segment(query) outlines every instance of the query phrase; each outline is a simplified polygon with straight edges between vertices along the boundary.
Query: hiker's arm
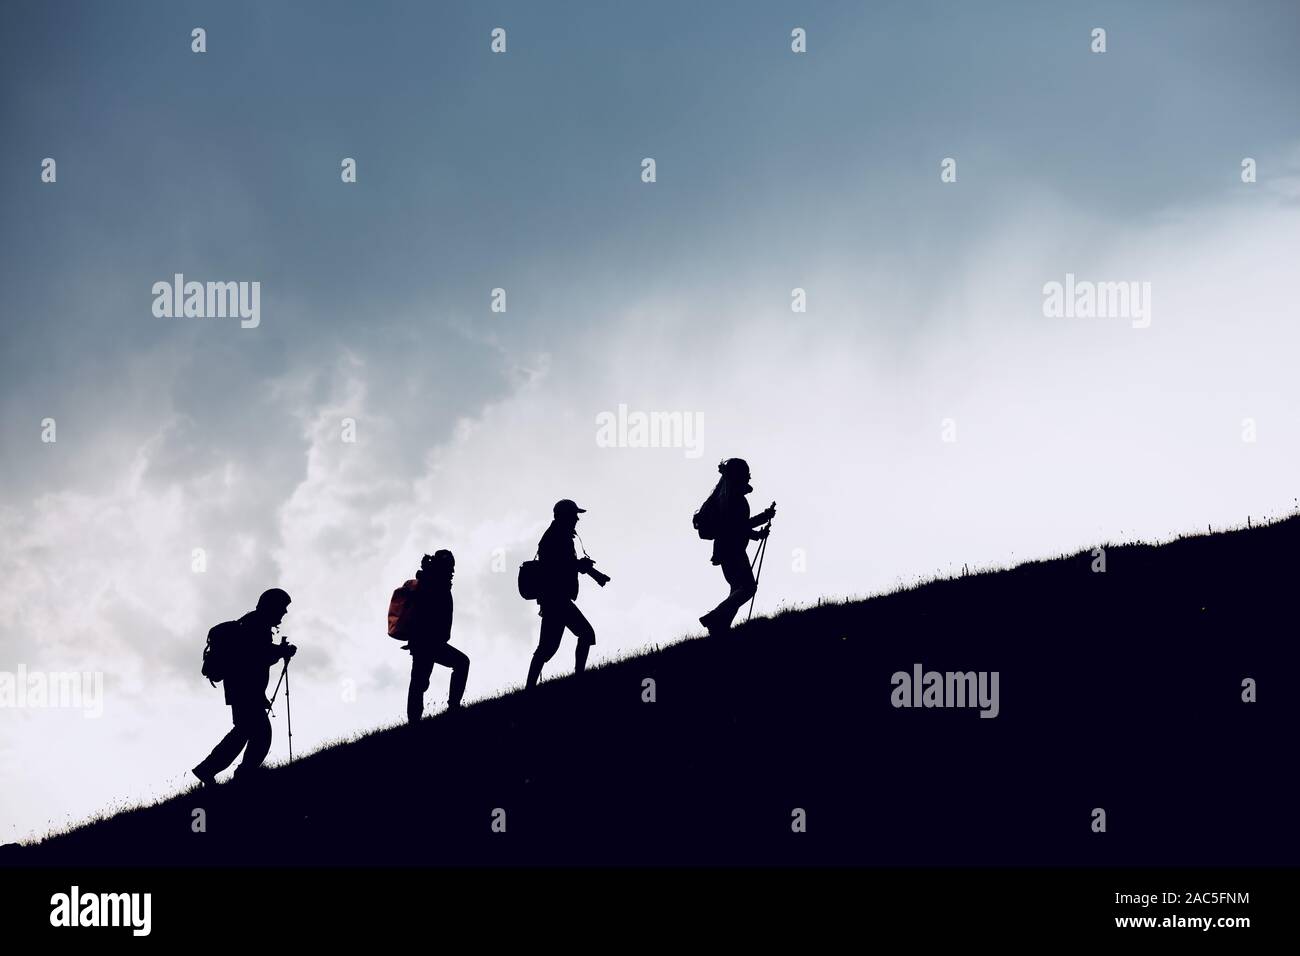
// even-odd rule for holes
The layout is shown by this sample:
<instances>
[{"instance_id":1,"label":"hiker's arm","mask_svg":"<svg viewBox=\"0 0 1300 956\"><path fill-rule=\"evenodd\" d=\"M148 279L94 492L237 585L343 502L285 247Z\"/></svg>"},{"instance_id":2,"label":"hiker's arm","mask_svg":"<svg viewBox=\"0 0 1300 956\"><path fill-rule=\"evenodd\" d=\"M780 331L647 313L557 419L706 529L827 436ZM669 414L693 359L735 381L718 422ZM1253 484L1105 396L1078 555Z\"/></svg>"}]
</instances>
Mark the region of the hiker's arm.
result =
<instances>
[{"instance_id":1,"label":"hiker's arm","mask_svg":"<svg viewBox=\"0 0 1300 956\"><path fill-rule=\"evenodd\" d=\"M557 572L576 570L582 570L583 559L579 559L573 549L571 544L566 547L564 542L556 543L543 539L538 555L543 564L552 568Z\"/></svg>"},{"instance_id":2,"label":"hiker's arm","mask_svg":"<svg viewBox=\"0 0 1300 956\"><path fill-rule=\"evenodd\" d=\"M749 527L753 528L767 523L773 519L775 514L775 501L769 508L755 516L751 517L748 522Z\"/></svg>"},{"instance_id":3,"label":"hiker's arm","mask_svg":"<svg viewBox=\"0 0 1300 956\"><path fill-rule=\"evenodd\" d=\"M266 662L266 666L270 666L283 660L287 660L293 656L296 652L296 646L289 644L273 644L269 646L268 655Z\"/></svg>"},{"instance_id":4,"label":"hiker's arm","mask_svg":"<svg viewBox=\"0 0 1300 956\"><path fill-rule=\"evenodd\" d=\"M548 557L545 553L540 555L543 564L551 568L557 573L581 572L585 569L584 559L579 558L575 555L558 549Z\"/></svg>"}]
</instances>

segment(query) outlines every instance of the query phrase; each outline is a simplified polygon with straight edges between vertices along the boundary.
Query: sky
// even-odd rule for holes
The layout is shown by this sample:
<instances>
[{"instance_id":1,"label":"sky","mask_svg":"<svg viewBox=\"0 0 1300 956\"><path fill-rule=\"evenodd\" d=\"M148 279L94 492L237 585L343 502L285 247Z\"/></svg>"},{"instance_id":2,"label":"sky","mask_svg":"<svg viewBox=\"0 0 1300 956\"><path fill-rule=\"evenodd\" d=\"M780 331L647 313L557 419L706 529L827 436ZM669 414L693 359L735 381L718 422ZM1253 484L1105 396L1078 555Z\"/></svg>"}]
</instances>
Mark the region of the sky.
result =
<instances>
[{"instance_id":1,"label":"sky","mask_svg":"<svg viewBox=\"0 0 1300 956\"><path fill-rule=\"evenodd\" d=\"M592 663L691 635L726 587L689 520L731 455L751 462L754 510L779 504L754 613L891 589L924 578L1292 513L1300 455L1296 251L1300 246L1300 9L1290 2L1216 3L309 3L9 3L0 44L0 673L98 674L100 708L0 706L0 843L24 839L116 806L173 793L229 726L229 709L198 672L207 628L242 614L272 585L290 591L295 754L402 719L409 659L384 632L388 596L438 547L457 554L453 643L470 655L469 701L521 685L540 623L514 582L561 497L588 508L578 529L611 585L584 584L579 603L597 630ZM260 282L260 320L155 316L153 285L178 273L193 281ZM1068 278L1149 289L1149 315L1049 316L1043 288ZM597 424L618 410L682 414L699 427L689 447L612 447ZM448 672L436 670L429 711L446 706ZM571 635L544 676L572 671ZM280 710L271 760L288 756ZM206 52L192 52L193 28L206 30Z\"/></svg>"}]
</instances>

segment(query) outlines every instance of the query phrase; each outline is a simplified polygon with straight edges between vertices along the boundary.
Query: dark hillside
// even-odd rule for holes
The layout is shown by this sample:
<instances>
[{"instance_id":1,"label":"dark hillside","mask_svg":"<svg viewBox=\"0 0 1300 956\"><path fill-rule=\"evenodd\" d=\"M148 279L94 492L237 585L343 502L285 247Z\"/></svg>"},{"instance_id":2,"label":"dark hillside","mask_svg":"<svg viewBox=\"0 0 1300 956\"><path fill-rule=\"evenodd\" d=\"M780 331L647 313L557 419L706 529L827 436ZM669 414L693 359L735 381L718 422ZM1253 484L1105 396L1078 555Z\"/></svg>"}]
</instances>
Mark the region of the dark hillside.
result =
<instances>
[{"instance_id":1,"label":"dark hillside","mask_svg":"<svg viewBox=\"0 0 1300 956\"><path fill-rule=\"evenodd\" d=\"M198 790L0 855L6 863L445 863L1252 864L1300 862L1295 755L1297 721L1295 594L1300 518L1251 529L1106 550L1107 572L1093 573L1091 553L939 582L865 601L824 605L751 622L724 644L701 638L541 686L532 698L517 693L474 705L457 717L376 733L268 771L260 784ZM999 671L999 715L980 719L978 709L891 707L891 675L918 663L928 671ZM1242 680L1258 682L1258 703L1242 702ZM190 831L195 807L207 812L207 833ZM1092 810L1106 810L1107 832L1091 832ZM807 833L791 832L794 809L806 811ZM491 831L494 808L505 809L506 833ZM642 702L644 678L654 678L657 700Z\"/></svg>"}]
</instances>

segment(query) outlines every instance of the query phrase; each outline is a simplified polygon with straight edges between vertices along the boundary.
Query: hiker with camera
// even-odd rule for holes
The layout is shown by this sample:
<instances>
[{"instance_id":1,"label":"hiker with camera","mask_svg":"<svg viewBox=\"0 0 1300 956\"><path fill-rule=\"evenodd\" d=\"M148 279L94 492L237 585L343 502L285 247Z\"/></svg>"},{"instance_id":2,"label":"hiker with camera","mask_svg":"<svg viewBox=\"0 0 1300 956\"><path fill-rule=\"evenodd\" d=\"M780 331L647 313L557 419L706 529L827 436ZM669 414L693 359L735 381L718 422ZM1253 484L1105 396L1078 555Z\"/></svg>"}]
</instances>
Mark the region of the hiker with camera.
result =
<instances>
[{"instance_id":1,"label":"hiker with camera","mask_svg":"<svg viewBox=\"0 0 1300 956\"><path fill-rule=\"evenodd\" d=\"M749 466L742 458L731 458L718 465L721 476L710 496L696 514L694 524L701 538L713 541L712 564L720 565L731 592L716 608L699 618L711 636L726 635L739 609L756 595L757 584L747 550L750 541L766 541L776 509L775 502L759 515L752 517L746 495L752 491Z\"/></svg>"},{"instance_id":2,"label":"hiker with camera","mask_svg":"<svg viewBox=\"0 0 1300 956\"><path fill-rule=\"evenodd\" d=\"M291 660L297 648L283 640L277 644L274 636L292 600L283 589L274 588L264 592L259 598L255 609L237 620L218 625L210 631L204 654L203 673L214 685L218 680L223 684L225 701L231 707L233 728L192 772L205 786L214 783L216 774L225 769L244 751L243 759L233 775L235 780L245 779L260 767L270 749L272 729L267 713L271 705L266 696L271 668L278 662Z\"/></svg>"},{"instance_id":3,"label":"hiker with camera","mask_svg":"<svg viewBox=\"0 0 1300 956\"><path fill-rule=\"evenodd\" d=\"M445 549L423 557L417 576L394 592L389 611L389 636L408 642L403 647L411 652L412 666L407 702L407 717L410 724L416 724L423 715L424 695L428 688L434 664L440 664L452 669L449 693L449 710L456 711L461 707L470 663L469 657L449 644L453 617L452 581L455 571L454 555Z\"/></svg>"},{"instance_id":4,"label":"hiker with camera","mask_svg":"<svg viewBox=\"0 0 1300 956\"><path fill-rule=\"evenodd\" d=\"M544 665L557 651L566 628L574 634L578 642L575 659L575 674L584 672L590 647L595 643L594 629L574 603L579 591L578 573L586 574L603 588L611 579L596 569L591 558L585 553L579 558L574 544L578 515L586 512L572 500L564 499L554 505L552 522L539 542L536 561L530 563L537 571L536 593L541 621L539 644L531 660L525 688L535 688ZM525 585L521 576L521 592L526 596L534 590Z\"/></svg>"}]
</instances>

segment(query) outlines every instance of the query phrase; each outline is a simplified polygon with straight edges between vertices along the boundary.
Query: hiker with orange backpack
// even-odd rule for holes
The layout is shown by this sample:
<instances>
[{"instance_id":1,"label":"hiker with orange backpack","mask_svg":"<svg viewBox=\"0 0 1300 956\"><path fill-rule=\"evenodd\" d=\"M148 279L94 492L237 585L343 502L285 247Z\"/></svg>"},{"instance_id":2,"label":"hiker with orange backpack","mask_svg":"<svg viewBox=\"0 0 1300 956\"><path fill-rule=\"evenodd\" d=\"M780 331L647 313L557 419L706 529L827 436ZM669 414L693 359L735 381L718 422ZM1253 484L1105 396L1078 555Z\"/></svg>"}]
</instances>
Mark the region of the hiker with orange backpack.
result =
<instances>
[{"instance_id":1,"label":"hiker with orange backpack","mask_svg":"<svg viewBox=\"0 0 1300 956\"><path fill-rule=\"evenodd\" d=\"M716 608L699 618L711 637L724 635L730 630L736 612L755 596L757 586L747 549L749 541L765 541L771 527L756 528L770 524L775 514L775 502L759 515L751 517L749 504L745 496L752 491L749 466L742 458L732 458L719 463L720 478L711 494L694 516L694 525L701 539L713 541L712 564L721 566L725 579L731 589L729 594Z\"/></svg>"},{"instance_id":2,"label":"hiker with orange backpack","mask_svg":"<svg viewBox=\"0 0 1300 956\"><path fill-rule=\"evenodd\" d=\"M272 727L267 715L270 705L266 695L271 667L282 660L287 662L296 652L296 647L284 640L275 644L274 634L285 615L292 599L283 589L273 588L264 592L259 598L255 609L237 620L217 625L209 633L203 660L203 675L214 683L223 682L225 702L231 707L233 728L192 772L205 785L213 785L216 775L230 765L243 749L245 755L234 775L235 780L243 780L259 768L270 750Z\"/></svg>"},{"instance_id":3,"label":"hiker with orange backpack","mask_svg":"<svg viewBox=\"0 0 1300 956\"><path fill-rule=\"evenodd\" d=\"M416 724L423 715L424 700L434 665L439 663L452 669L448 707L455 711L461 707L466 686L470 661L468 657L449 643L453 617L452 581L455 570L454 555L445 549L423 557L417 576L395 591L390 602L388 632L390 637L406 641L402 648L411 652L412 666L407 702L407 716L410 724Z\"/></svg>"}]
</instances>

